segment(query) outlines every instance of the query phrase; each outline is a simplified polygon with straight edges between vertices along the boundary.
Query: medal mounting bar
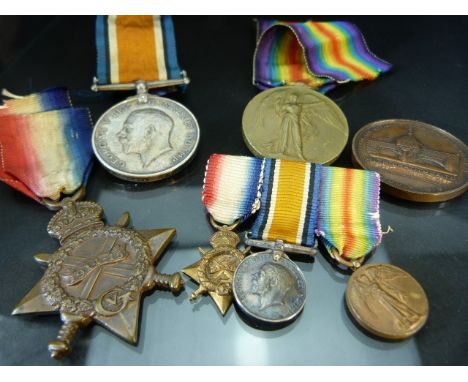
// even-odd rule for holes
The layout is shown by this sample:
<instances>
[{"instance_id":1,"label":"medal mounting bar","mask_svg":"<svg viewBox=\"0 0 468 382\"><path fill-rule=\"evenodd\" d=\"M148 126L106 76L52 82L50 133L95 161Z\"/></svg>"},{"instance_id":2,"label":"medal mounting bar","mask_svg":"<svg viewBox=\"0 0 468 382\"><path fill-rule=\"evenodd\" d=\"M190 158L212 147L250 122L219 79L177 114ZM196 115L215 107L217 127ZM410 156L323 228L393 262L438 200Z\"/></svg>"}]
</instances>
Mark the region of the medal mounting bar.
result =
<instances>
[{"instance_id":1,"label":"medal mounting bar","mask_svg":"<svg viewBox=\"0 0 468 382\"><path fill-rule=\"evenodd\" d=\"M342 257L336 249L335 249L330 252L331 258L335 261L336 261L337 265L341 265L349 269L354 272L355 271L362 266L363 263L367 256L363 256L356 259L348 260Z\"/></svg>"},{"instance_id":2,"label":"medal mounting bar","mask_svg":"<svg viewBox=\"0 0 468 382\"><path fill-rule=\"evenodd\" d=\"M82 186L71 195L66 195L63 199L56 201L49 198L43 198L43 202L46 207L50 210L53 211L57 211L61 209L64 205L70 201L76 202L79 201L83 200L86 195L86 187L82 185Z\"/></svg>"},{"instance_id":3,"label":"medal mounting bar","mask_svg":"<svg viewBox=\"0 0 468 382\"><path fill-rule=\"evenodd\" d=\"M317 252L317 244L314 245L314 247L309 247L303 246L287 243L282 240L270 241L253 239L249 237L250 233L246 233L244 241L246 245L260 248L269 249L274 251L299 254L304 254L312 256L315 256Z\"/></svg>"},{"instance_id":4,"label":"medal mounting bar","mask_svg":"<svg viewBox=\"0 0 468 382\"><path fill-rule=\"evenodd\" d=\"M163 80L157 81L144 81L142 80L134 82L127 83L105 84L100 85L97 77L93 77L93 84L90 89L95 92L102 91L119 91L134 90L141 86L141 83L144 83L145 88L148 90L161 88L174 86L187 85L191 82L187 75L185 71L181 71L182 78L178 79Z\"/></svg>"}]
</instances>

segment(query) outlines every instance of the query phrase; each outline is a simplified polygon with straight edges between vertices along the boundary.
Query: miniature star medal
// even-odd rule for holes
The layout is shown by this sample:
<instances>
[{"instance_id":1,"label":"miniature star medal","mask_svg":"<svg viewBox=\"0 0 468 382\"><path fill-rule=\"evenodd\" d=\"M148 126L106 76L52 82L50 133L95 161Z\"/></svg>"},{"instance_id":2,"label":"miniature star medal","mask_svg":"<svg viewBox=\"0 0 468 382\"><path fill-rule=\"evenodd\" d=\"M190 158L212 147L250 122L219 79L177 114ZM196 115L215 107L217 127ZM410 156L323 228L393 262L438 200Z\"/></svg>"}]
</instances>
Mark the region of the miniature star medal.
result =
<instances>
[{"instance_id":1,"label":"miniature star medal","mask_svg":"<svg viewBox=\"0 0 468 382\"><path fill-rule=\"evenodd\" d=\"M48 347L52 357L60 358L70 353L72 340L78 329L95 321L131 343L136 343L138 336L138 323L141 297L144 292L154 288L170 290L177 294L183 287L183 281L179 273L168 275L158 273L154 265L176 233L175 229L133 230L126 228L130 220L129 214L124 214L116 226L105 226L102 220L103 210L97 203L66 200L63 208L49 222L48 233L59 240L62 246L52 254L39 254L35 256L36 261L47 266L44 276L22 300L16 307L12 314L59 312L63 323L56 340L50 342Z\"/></svg>"},{"instance_id":2,"label":"miniature star medal","mask_svg":"<svg viewBox=\"0 0 468 382\"><path fill-rule=\"evenodd\" d=\"M199 284L199 288L190 296L192 301L204 294L209 294L222 314L225 315L232 303L232 284L234 273L240 263L249 251L249 247L241 251L237 247L241 240L232 230L259 209L259 195L260 179L262 175L263 162L261 159L244 157L229 157L215 154L210 157L207 167L202 195L202 199L210 215L210 222L218 231L212 237L210 241L212 249L199 248L202 259L181 271L187 275Z\"/></svg>"},{"instance_id":3,"label":"miniature star medal","mask_svg":"<svg viewBox=\"0 0 468 382\"><path fill-rule=\"evenodd\" d=\"M237 247L240 242L238 235L231 231L231 227L227 227L220 226L218 231L211 238L210 243L213 248L209 249L199 248L202 258L201 260L181 270L199 284L199 288L191 294L191 300L197 299L200 295L207 294L212 298L223 315L227 312L232 303L232 286L233 276L239 264L249 251L249 247L241 251Z\"/></svg>"},{"instance_id":4,"label":"miniature star medal","mask_svg":"<svg viewBox=\"0 0 468 382\"><path fill-rule=\"evenodd\" d=\"M346 302L352 316L363 328L377 336L393 340L400 340L410 337L423 327L428 317L429 309L428 300L423 288L410 274L395 266L388 264L372 264L362 265L369 253L380 243L382 235L379 217L379 200L380 178L378 173L371 171L326 167L322 167L320 175L320 198L317 228L317 232L322 238L326 248L334 261L352 271L346 294Z\"/></svg>"}]
</instances>

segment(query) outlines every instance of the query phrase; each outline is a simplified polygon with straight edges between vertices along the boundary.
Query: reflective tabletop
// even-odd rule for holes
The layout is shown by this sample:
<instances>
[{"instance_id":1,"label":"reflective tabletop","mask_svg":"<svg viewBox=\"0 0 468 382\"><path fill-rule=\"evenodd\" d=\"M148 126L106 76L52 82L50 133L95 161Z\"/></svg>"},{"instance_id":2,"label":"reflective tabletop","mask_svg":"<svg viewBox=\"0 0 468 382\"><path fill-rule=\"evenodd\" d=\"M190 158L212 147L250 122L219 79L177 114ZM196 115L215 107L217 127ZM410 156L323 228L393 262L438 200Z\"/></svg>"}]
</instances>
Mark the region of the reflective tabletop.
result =
<instances>
[{"instance_id":1,"label":"reflective tabletop","mask_svg":"<svg viewBox=\"0 0 468 382\"><path fill-rule=\"evenodd\" d=\"M49 358L47 342L55 338L61 324L58 316L10 316L12 309L40 278L44 272L33 260L34 253L55 251L59 244L47 235L46 226L54 213L0 182L0 364L9 365L437 365L468 364L468 198L466 194L447 202L430 204L407 202L382 194L381 219L384 231L389 225L394 231L387 234L369 262L394 264L410 272L424 287L430 301L430 314L426 326L412 339L398 342L380 340L361 330L347 311L344 296L349 275L341 273L329 262L322 247L315 261L293 258L305 275L308 293L304 311L291 325L278 330L259 330L248 325L233 305L224 318L208 296L191 304L188 297L198 286L185 277L186 290L176 297L167 292L155 291L144 298L141 312L139 342L136 346L128 344L97 324L81 330L73 342L73 353L59 362ZM158 265L158 271L166 273L178 271L200 259L198 247L208 247L212 232L200 195L206 161L211 153L250 155L241 134L241 117L246 104L258 92L251 82L253 52L255 48L255 26L251 17L216 16L202 17L174 17L180 62L192 80L186 92L168 96L187 106L198 119L201 131L200 147L192 162L172 178L149 184L131 183L115 178L96 163L87 186L87 199L99 202L104 208L108 223L114 224L123 212L130 211L135 229L176 227L177 235ZM318 17L321 21L343 19L355 22L363 32L371 51L394 65L394 69L375 81L341 86L327 94L341 107L348 119L351 137L344 151L334 165L351 167L351 139L359 128L374 120L396 118L421 120L446 130L466 143L468 139L468 89L466 36L468 18L438 17ZM95 71L94 17L0 17L1 43L0 86L18 94L25 94L60 85L69 87L74 105L90 107L94 122L107 108L133 94L117 92L95 94L89 90Z\"/></svg>"}]
</instances>

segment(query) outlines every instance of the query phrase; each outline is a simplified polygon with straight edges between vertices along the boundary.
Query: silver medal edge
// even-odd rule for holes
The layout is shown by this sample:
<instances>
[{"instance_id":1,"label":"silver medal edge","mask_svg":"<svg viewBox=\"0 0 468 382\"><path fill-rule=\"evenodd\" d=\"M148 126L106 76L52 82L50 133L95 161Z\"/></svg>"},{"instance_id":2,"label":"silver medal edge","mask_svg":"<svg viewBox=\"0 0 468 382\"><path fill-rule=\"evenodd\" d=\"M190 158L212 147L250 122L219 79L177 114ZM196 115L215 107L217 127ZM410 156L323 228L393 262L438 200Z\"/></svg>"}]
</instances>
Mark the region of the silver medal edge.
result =
<instances>
[{"instance_id":1,"label":"silver medal edge","mask_svg":"<svg viewBox=\"0 0 468 382\"><path fill-rule=\"evenodd\" d=\"M288 322L292 320L298 316L303 310L305 305L307 293L307 288L306 281L304 275L302 271L295 262L287 258L282 258L283 261L288 261L297 272L300 276L303 282L304 286L304 298L302 303L299 309L289 316L279 319L267 319L258 315L253 313L249 310L241 303L236 290L236 283L235 283L238 271L242 264L250 258L255 257L259 255L271 254L273 257L273 250L268 250L266 251L258 252L247 256L247 257L240 262L234 274L233 278L233 282L232 289L234 298L237 304L242 311L249 316L258 320L266 323L279 324Z\"/></svg>"},{"instance_id":2,"label":"silver medal edge","mask_svg":"<svg viewBox=\"0 0 468 382\"><path fill-rule=\"evenodd\" d=\"M152 95L149 95L148 98L163 98L167 101L174 103L185 110L193 119L195 121L197 133L197 137L193 148L183 161L179 162L178 164L163 171L140 175L118 170L109 165L100 155L96 147L95 138L96 131L103 118L112 110L126 103L132 102L136 100L137 96L130 97L114 105L102 114L94 126L92 136L92 148L95 156L104 168L117 177L128 181L145 182L150 182L160 180L171 176L179 171L189 163L194 156L198 148L200 139L200 130L198 121L192 112L186 107L180 103L171 99Z\"/></svg>"}]
</instances>

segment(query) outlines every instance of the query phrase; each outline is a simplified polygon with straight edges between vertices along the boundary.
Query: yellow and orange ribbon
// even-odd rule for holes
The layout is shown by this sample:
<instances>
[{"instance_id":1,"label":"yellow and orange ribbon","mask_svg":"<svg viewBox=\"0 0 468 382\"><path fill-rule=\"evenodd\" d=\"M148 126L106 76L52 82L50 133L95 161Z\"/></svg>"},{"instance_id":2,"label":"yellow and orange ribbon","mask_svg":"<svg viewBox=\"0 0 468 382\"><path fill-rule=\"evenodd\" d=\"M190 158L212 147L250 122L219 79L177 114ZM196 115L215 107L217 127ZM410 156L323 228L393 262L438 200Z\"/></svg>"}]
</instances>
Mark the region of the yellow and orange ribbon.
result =
<instances>
[{"instance_id":1,"label":"yellow and orange ribbon","mask_svg":"<svg viewBox=\"0 0 468 382\"><path fill-rule=\"evenodd\" d=\"M178 79L182 77L177 58L173 23L171 16L98 16L96 23L96 41L98 56L97 69L99 84L117 84L134 82L139 80L150 81L158 81L172 79Z\"/></svg>"}]
</instances>

